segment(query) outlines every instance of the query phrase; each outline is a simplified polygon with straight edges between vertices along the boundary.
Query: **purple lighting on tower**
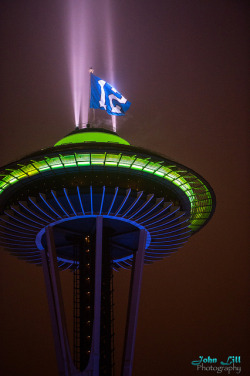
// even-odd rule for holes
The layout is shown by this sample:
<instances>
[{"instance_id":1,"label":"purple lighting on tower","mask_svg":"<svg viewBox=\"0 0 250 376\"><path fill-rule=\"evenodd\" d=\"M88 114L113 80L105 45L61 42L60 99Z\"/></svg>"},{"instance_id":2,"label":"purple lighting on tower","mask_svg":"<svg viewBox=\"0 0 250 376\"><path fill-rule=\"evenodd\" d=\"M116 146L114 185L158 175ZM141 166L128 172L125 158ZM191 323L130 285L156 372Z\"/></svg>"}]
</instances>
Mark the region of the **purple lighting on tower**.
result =
<instances>
[{"instance_id":1,"label":"purple lighting on tower","mask_svg":"<svg viewBox=\"0 0 250 376\"><path fill-rule=\"evenodd\" d=\"M109 79L112 84L114 84L115 80L114 73L114 56L113 41L112 28L111 11L110 0L106 0L106 4L105 11L106 9L105 18L106 38L106 46L108 69ZM112 120L112 127L114 132L116 132L116 116L113 115L111 116Z\"/></svg>"},{"instance_id":2,"label":"purple lighting on tower","mask_svg":"<svg viewBox=\"0 0 250 376\"><path fill-rule=\"evenodd\" d=\"M90 87L89 72L89 68L92 67L105 79L110 82L115 86L114 71L114 58L111 9L110 0L105 0L101 13L97 5L89 0L85 1L68 1L68 50L70 78L75 125L81 124L83 128L88 121L89 99ZM99 71L99 61L105 62L106 72ZM113 131L116 131L116 117L111 115Z\"/></svg>"},{"instance_id":3,"label":"purple lighting on tower","mask_svg":"<svg viewBox=\"0 0 250 376\"><path fill-rule=\"evenodd\" d=\"M90 11L90 9L86 1L69 1L68 3L69 13L69 36L68 40L69 48L69 65L74 114L75 125L86 124L88 120L89 94L89 77L88 68L92 65L91 42Z\"/></svg>"}]
</instances>

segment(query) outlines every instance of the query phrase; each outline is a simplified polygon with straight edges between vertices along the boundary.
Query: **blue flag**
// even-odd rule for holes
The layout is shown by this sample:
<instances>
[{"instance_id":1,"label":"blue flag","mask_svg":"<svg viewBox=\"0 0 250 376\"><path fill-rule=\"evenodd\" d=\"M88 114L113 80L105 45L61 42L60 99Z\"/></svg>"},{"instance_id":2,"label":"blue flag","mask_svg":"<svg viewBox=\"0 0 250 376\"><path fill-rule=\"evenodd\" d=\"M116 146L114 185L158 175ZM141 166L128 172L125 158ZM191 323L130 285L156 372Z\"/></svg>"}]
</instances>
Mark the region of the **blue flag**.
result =
<instances>
[{"instance_id":1,"label":"blue flag","mask_svg":"<svg viewBox=\"0 0 250 376\"><path fill-rule=\"evenodd\" d=\"M113 115L120 116L124 115L129 108L131 104L127 99L122 96L115 88L105 81L91 74L91 89L90 108L95 108L105 110L108 114Z\"/></svg>"}]
</instances>

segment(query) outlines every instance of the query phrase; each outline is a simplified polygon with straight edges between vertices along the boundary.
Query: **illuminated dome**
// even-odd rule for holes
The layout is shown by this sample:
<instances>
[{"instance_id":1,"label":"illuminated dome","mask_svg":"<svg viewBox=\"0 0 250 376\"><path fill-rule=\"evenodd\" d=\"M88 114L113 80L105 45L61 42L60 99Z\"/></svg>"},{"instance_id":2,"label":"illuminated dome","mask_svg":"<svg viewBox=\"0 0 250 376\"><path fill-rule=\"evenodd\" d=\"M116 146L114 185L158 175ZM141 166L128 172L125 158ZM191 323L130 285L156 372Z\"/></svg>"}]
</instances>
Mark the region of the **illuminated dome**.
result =
<instances>
[{"instance_id":1,"label":"illuminated dome","mask_svg":"<svg viewBox=\"0 0 250 376\"><path fill-rule=\"evenodd\" d=\"M79 129L75 130L65 137L57 142L54 146L64 145L69 144L88 143L92 142L105 143L113 143L126 145L130 145L127 141L120 137L117 133L101 128L86 128L82 129Z\"/></svg>"}]
</instances>

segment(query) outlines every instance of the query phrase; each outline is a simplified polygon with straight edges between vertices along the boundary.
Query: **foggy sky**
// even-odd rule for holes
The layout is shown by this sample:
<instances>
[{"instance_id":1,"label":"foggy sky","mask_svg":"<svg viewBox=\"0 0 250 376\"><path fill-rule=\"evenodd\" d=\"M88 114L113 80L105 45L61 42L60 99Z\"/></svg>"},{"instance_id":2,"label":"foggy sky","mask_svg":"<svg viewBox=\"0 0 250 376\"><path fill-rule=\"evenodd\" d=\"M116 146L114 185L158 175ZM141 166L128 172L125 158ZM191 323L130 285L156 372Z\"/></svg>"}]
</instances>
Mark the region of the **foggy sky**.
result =
<instances>
[{"instance_id":1,"label":"foggy sky","mask_svg":"<svg viewBox=\"0 0 250 376\"><path fill-rule=\"evenodd\" d=\"M91 8L90 36L93 40L86 61L94 66L97 76L108 80L109 74L104 26L108 3L111 10L114 59L115 86L132 104L126 116L118 120L118 133L132 144L158 152L195 170L211 184L217 197L217 207L213 219L179 251L166 259L144 268L136 342L133 376L181 376L204 375L190 364L201 355L214 357L225 362L228 355L242 356L242 375L250 375L249 354L249 320L248 187L247 123L248 117L248 36L247 19L249 8L245 0L205 0L113 1L90 0L85 3ZM69 65L68 24L68 5L66 0L44 1L39 0L13 1L2 0L0 5L1 63L0 166L15 160L22 156L53 144L74 129L74 122ZM56 364L52 334L41 268L20 261L1 249L0 256L0 374L4 376L56 375ZM117 338L117 364L121 355L121 342L118 337L123 331L129 272L122 271L115 274L115 317ZM72 285L70 272L61 273L68 317L70 322ZM102 113L98 117L109 127L109 119Z\"/></svg>"}]
</instances>

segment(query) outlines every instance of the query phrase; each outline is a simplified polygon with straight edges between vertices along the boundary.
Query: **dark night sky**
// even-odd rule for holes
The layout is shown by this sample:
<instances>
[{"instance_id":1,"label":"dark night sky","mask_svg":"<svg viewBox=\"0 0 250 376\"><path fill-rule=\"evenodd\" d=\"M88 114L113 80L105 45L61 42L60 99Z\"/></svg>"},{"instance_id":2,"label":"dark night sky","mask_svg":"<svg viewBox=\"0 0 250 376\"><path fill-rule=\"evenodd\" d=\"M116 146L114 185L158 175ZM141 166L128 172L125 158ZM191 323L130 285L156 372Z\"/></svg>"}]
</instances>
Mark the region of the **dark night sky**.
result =
<instances>
[{"instance_id":1,"label":"dark night sky","mask_svg":"<svg viewBox=\"0 0 250 376\"><path fill-rule=\"evenodd\" d=\"M118 133L132 143L159 152L197 171L212 185L217 198L217 210L210 223L178 252L162 261L144 268L136 344L133 376L182 376L203 375L189 363L201 355L215 357L223 361L230 355L240 355L242 359L242 375L250 375L249 352L249 297L248 219L247 100L248 89L247 50L247 17L249 8L245 0L161 0L157 1L139 0L110 0L113 22L116 87L133 103L127 115L118 122ZM45 1L39 0L13 1L1 0L0 7L1 63L0 166L31 152L51 145L74 129L68 63L67 29L66 25L67 13L66 0ZM7 376L56 375L55 355L41 268L30 265L11 256L1 249L0 256L0 344L0 375ZM99 77L107 78L104 38L101 28L106 1L96 0L92 5L95 12L90 30L93 36L94 66ZM117 335L122 332L129 277L129 272L123 271L115 275L116 299L116 325ZM62 276L65 299L70 313L72 288L71 274L66 272ZM120 353L120 343L117 338L117 359Z\"/></svg>"}]
</instances>

